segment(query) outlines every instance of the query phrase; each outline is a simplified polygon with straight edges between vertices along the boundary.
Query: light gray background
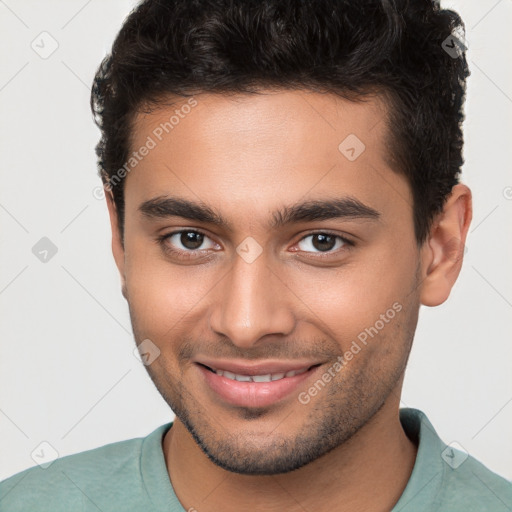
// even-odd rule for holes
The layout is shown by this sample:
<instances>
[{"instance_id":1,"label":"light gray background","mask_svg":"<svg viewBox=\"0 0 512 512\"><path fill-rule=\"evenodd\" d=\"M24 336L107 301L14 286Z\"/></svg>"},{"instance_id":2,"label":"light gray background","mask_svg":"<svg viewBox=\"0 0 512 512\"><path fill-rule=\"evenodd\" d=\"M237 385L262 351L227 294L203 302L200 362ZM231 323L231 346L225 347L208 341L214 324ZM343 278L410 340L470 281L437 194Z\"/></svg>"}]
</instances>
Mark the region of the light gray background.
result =
<instances>
[{"instance_id":1,"label":"light gray background","mask_svg":"<svg viewBox=\"0 0 512 512\"><path fill-rule=\"evenodd\" d=\"M134 347L126 303L121 294L118 274L111 255L109 225L105 203L95 198L92 191L100 185L93 148L100 136L89 114L89 91L94 71L111 44L125 16L136 3L132 0L44 0L0 0L1 63L0 70L1 173L0 202L0 309L1 313L0 396L0 480L36 463L30 453L51 450L43 441L49 443L61 456L132 437L143 436L174 417L132 352ZM423 308L404 386L403 404L424 410L446 443L454 441L498 473L512 480L512 335L511 237L512 187L510 148L512 141L512 73L510 65L512 0L461 0L443 3L459 11L466 23L471 71L466 111L464 180L474 192L474 216L463 270L448 302L438 308ZM43 264L31 251L40 238L47 237L59 248L56 255ZM30 45L42 52L51 50L54 38L59 47L44 60Z\"/></svg>"}]
</instances>

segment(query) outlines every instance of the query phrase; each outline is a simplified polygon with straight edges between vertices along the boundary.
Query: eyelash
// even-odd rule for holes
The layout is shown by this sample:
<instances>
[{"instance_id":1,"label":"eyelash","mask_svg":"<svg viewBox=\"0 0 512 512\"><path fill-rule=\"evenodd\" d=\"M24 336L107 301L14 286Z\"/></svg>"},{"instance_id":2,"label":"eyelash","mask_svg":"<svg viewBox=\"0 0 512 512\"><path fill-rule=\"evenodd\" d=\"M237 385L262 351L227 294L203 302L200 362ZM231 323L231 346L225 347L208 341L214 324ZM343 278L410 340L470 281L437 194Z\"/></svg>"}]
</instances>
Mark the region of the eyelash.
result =
<instances>
[{"instance_id":1,"label":"eyelash","mask_svg":"<svg viewBox=\"0 0 512 512\"><path fill-rule=\"evenodd\" d=\"M157 240L159 244L165 252L173 255L177 255L181 258L188 260L195 259L201 257L198 253L205 250L198 249L185 251L172 248L165 242L173 236L173 235L185 233L197 233L209 238L207 234L197 229L187 229L175 231L159 236ZM354 247L355 243L347 238L332 232L323 230L325 231L317 231L308 234L301 238L297 243L299 243L309 237L320 234L331 236L342 241L344 245L335 252L328 252L324 253L320 252L316 253L312 258L317 259L323 259L332 257L332 255L342 251L345 246L349 248ZM298 253L303 251L294 251Z\"/></svg>"}]
</instances>

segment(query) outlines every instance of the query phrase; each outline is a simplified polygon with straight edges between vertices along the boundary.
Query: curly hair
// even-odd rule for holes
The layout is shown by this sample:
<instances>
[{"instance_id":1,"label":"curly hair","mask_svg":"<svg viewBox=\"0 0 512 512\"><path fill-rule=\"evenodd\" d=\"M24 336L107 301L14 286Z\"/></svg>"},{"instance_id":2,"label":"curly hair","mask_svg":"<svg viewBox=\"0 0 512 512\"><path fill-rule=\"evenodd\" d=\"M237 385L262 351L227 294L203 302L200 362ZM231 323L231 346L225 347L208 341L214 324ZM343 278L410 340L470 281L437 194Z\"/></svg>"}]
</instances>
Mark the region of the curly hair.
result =
<instances>
[{"instance_id":1,"label":"curly hair","mask_svg":"<svg viewBox=\"0 0 512 512\"><path fill-rule=\"evenodd\" d=\"M111 189L118 214L122 239L124 222L124 179L112 186L112 179L129 158L135 115L151 106L157 107L172 97L189 98L202 92L251 94L266 89L299 89L332 93L355 102L376 93L387 100L388 156L394 171L405 176L412 189L415 236L419 244L426 239L434 219L458 180L462 164L462 122L468 70L464 46L452 35L465 29L458 13L441 8L437 0L145 0L135 7L126 19L113 44L111 52L102 61L95 75L91 95L91 107L95 122L101 130L101 138L96 147L99 173L105 187ZM458 53L448 52L446 46L456 48Z\"/></svg>"}]
</instances>

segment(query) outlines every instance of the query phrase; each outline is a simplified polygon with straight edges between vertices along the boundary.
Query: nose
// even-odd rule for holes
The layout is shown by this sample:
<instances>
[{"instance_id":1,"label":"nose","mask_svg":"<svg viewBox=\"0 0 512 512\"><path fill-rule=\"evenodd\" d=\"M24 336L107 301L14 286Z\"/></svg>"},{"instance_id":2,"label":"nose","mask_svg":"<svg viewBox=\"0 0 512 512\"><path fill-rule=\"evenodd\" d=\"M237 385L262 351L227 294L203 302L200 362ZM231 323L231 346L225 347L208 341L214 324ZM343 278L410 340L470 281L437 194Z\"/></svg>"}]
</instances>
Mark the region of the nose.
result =
<instances>
[{"instance_id":1,"label":"nose","mask_svg":"<svg viewBox=\"0 0 512 512\"><path fill-rule=\"evenodd\" d=\"M229 338L231 342L241 348L250 348L257 344L267 335L289 335L296 325L291 303L293 295L279 276L277 271L270 268L264 253L255 260L249 263L237 255L231 270L227 275L216 287L216 292L210 316L210 326L212 330Z\"/></svg>"}]
</instances>

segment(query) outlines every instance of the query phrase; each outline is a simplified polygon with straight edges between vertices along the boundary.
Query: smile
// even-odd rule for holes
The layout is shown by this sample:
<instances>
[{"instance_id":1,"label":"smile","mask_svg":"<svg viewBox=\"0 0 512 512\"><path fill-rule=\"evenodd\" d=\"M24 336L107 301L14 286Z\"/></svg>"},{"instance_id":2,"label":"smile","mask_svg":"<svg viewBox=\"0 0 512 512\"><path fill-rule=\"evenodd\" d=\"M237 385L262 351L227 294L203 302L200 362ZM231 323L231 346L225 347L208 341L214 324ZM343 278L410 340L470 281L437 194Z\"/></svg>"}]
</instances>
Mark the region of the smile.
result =
<instances>
[{"instance_id":1,"label":"smile","mask_svg":"<svg viewBox=\"0 0 512 512\"><path fill-rule=\"evenodd\" d=\"M304 382L316 375L321 363L270 363L255 365L235 364L227 361L215 364L202 362L196 362L195 366L200 372L205 388L205 393L211 397L216 402L220 402L224 405L259 408L268 407L285 399L297 395L306 386Z\"/></svg>"},{"instance_id":2,"label":"smile","mask_svg":"<svg viewBox=\"0 0 512 512\"><path fill-rule=\"evenodd\" d=\"M238 381L239 382L269 382L291 377L302 374L309 370L309 367L306 367L299 370L294 370L286 372L270 373L259 375L252 375L236 374L226 370L215 370L209 367L208 369L213 372L220 376L223 376L229 379Z\"/></svg>"}]
</instances>

